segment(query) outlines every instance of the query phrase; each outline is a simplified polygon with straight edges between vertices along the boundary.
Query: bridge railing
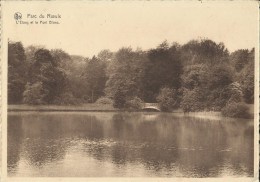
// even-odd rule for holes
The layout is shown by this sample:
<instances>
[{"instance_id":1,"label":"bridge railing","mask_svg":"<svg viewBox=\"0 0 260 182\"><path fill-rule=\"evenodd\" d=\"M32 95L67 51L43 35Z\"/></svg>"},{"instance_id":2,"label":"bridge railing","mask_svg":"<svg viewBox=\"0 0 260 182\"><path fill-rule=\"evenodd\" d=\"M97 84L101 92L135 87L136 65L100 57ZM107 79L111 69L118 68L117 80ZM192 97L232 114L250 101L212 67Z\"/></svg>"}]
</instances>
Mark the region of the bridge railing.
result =
<instances>
[{"instance_id":1,"label":"bridge railing","mask_svg":"<svg viewBox=\"0 0 260 182\"><path fill-rule=\"evenodd\" d=\"M159 104L157 103L144 103L144 107L159 107Z\"/></svg>"},{"instance_id":2,"label":"bridge railing","mask_svg":"<svg viewBox=\"0 0 260 182\"><path fill-rule=\"evenodd\" d=\"M157 103L144 103L143 105L143 109L154 109L160 111L159 104Z\"/></svg>"}]
</instances>

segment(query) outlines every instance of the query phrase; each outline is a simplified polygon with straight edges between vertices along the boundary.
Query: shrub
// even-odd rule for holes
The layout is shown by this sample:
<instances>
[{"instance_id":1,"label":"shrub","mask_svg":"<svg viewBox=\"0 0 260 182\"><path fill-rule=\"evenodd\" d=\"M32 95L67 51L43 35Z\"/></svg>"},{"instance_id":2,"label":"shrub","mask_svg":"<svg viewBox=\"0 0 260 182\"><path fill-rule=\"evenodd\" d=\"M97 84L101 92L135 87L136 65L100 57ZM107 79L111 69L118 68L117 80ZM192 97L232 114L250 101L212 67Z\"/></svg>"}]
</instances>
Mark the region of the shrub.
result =
<instances>
[{"instance_id":1,"label":"shrub","mask_svg":"<svg viewBox=\"0 0 260 182\"><path fill-rule=\"evenodd\" d=\"M197 89L190 90L186 90L184 91L182 100L181 104L181 108L182 108L184 112L188 112L203 111L205 108L205 104L206 104L204 100L204 95L206 94L203 95L204 92L203 91L196 88Z\"/></svg>"},{"instance_id":2,"label":"shrub","mask_svg":"<svg viewBox=\"0 0 260 182\"><path fill-rule=\"evenodd\" d=\"M141 109L143 105L143 101L139 98L138 97L134 97L133 99L126 101L125 106L125 108L132 110L136 110Z\"/></svg>"},{"instance_id":3,"label":"shrub","mask_svg":"<svg viewBox=\"0 0 260 182\"><path fill-rule=\"evenodd\" d=\"M205 95L206 99L205 100L205 108L211 111L221 111L221 109L226 105L229 96L227 96L226 89L218 88L211 90L206 94Z\"/></svg>"},{"instance_id":4,"label":"shrub","mask_svg":"<svg viewBox=\"0 0 260 182\"><path fill-rule=\"evenodd\" d=\"M109 98L105 97L103 97L99 98L96 102L98 104L112 104L113 102L113 100Z\"/></svg>"},{"instance_id":5,"label":"shrub","mask_svg":"<svg viewBox=\"0 0 260 182\"><path fill-rule=\"evenodd\" d=\"M233 76L231 67L225 64L220 64L210 68L210 70L208 70L207 83L208 86L210 90L218 88L223 88L221 87L227 86L232 83L233 79Z\"/></svg>"},{"instance_id":6,"label":"shrub","mask_svg":"<svg viewBox=\"0 0 260 182\"><path fill-rule=\"evenodd\" d=\"M43 86L42 82L37 82L33 84L28 83L26 84L25 91L23 93L23 102L27 104L37 105L40 104L46 104L46 102L44 100L48 92L47 90L43 88Z\"/></svg>"},{"instance_id":7,"label":"shrub","mask_svg":"<svg viewBox=\"0 0 260 182\"><path fill-rule=\"evenodd\" d=\"M66 92L62 94L54 99L53 104L60 105L76 105L80 103L81 101L73 96L73 94L69 92Z\"/></svg>"},{"instance_id":8,"label":"shrub","mask_svg":"<svg viewBox=\"0 0 260 182\"><path fill-rule=\"evenodd\" d=\"M159 104L161 110L164 111L171 111L179 106L179 100L177 90L168 88L162 88L160 91L160 92L156 99Z\"/></svg>"},{"instance_id":9,"label":"shrub","mask_svg":"<svg viewBox=\"0 0 260 182\"><path fill-rule=\"evenodd\" d=\"M205 103L205 109L207 109L213 111L219 111L229 103L237 102L237 103L242 101L243 93L242 95L242 90L240 85L238 82L234 82L226 86L219 88L212 89L208 91L204 91Z\"/></svg>"},{"instance_id":10,"label":"shrub","mask_svg":"<svg viewBox=\"0 0 260 182\"><path fill-rule=\"evenodd\" d=\"M249 109L249 107L244 103L237 103L233 102L228 104L223 108L221 112L223 116L231 117L236 118L250 118Z\"/></svg>"},{"instance_id":11,"label":"shrub","mask_svg":"<svg viewBox=\"0 0 260 182\"><path fill-rule=\"evenodd\" d=\"M116 108L124 108L126 101L126 96L124 92L123 92L119 89L118 89L115 94L114 99L113 106Z\"/></svg>"}]
</instances>

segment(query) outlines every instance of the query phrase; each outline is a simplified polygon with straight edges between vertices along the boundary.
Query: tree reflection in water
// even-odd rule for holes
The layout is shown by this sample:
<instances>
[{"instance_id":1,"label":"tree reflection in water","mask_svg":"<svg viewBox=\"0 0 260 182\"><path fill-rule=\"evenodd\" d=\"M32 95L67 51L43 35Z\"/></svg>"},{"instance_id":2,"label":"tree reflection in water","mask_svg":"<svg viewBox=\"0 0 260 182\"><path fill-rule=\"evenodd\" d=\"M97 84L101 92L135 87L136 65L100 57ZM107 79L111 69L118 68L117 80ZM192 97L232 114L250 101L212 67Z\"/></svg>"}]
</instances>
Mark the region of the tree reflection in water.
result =
<instances>
[{"instance_id":1,"label":"tree reflection in water","mask_svg":"<svg viewBox=\"0 0 260 182\"><path fill-rule=\"evenodd\" d=\"M225 118L219 118L219 120L214 120L178 115L170 113L130 113L14 113L10 113L8 119L8 174L16 176L30 176L33 169L37 175L42 176L47 175L47 166L53 169L52 176L102 176L102 173L98 172L97 164L111 166L105 169L104 173L108 176L115 176L111 171L112 170L122 176L136 176L139 170L144 172L140 175L147 176L168 176L175 177L179 176L190 177L215 177L224 175L239 176L253 176L253 128L252 121L248 120L233 120ZM19 173L20 165L29 169ZM69 171L76 171L79 173L76 174ZM90 169L92 170L84 170L84 168ZM71 165L65 165L71 162ZM26 160L26 164L22 163Z\"/></svg>"}]
</instances>

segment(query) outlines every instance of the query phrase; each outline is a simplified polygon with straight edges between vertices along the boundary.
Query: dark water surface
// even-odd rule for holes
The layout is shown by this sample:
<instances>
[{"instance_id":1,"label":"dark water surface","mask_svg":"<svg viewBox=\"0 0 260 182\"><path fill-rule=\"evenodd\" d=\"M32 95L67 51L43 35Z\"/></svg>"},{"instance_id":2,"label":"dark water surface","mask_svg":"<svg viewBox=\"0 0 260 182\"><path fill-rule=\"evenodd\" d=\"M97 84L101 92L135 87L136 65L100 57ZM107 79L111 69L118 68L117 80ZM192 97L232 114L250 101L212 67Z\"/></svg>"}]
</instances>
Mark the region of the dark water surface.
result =
<instances>
[{"instance_id":1,"label":"dark water surface","mask_svg":"<svg viewBox=\"0 0 260 182\"><path fill-rule=\"evenodd\" d=\"M218 117L206 118L193 117L170 113L141 113L85 112L9 112L8 117L8 176L40 176L73 177L77 176L84 177L99 177L103 176L112 177L130 177L134 176L149 177L205 177L240 176L253 176L254 152L254 134L253 120L231 119Z\"/></svg>"}]
</instances>

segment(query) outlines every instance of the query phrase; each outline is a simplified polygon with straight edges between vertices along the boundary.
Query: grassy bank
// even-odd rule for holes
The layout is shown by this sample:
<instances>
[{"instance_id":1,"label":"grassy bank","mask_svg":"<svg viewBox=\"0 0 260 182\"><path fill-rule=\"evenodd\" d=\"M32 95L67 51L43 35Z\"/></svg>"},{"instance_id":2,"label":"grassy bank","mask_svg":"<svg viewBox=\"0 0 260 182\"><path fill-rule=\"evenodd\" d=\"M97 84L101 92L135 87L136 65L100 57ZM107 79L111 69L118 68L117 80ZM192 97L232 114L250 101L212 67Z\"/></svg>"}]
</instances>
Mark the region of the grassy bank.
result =
<instances>
[{"instance_id":1,"label":"grassy bank","mask_svg":"<svg viewBox=\"0 0 260 182\"><path fill-rule=\"evenodd\" d=\"M92 103L94 104L84 104L75 106L73 105L69 106L51 105L8 105L8 111L118 111L118 109L115 109L112 105L108 104L98 104Z\"/></svg>"},{"instance_id":2,"label":"grassy bank","mask_svg":"<svg viewBox=\"0 0 260 182\"><path fill-rule=\"evenodd\" d=\"M90 112L105 112L124 111L128 111L126 110L122 110L114 108L112 104L102 104L92 103L90 104L84 104L75 106L73 105L69 106L51 105L8 105L8 111L47 111L51 112L58 111L70 111L79 112L83 111ZM182 109L177 109L172 112L174 113L179 113L183 114L187 116L200 117L205 118L209 117L210 118L214 117L217 118L222 116L221 112L205 111L207 112L195 112L183 113ZM254 107L252 104L247 106L251 109L249 109L249 113L253 119L254 114Z\"/></svg>"},{"instance_id":3,"label":"grassy bank","mask_svg":"<svg viewBox=\"0 0 260 182\"><path fill-rule=\"evenodd\" d=\"M8 111L98 111L105 111L126 111L133 112L144 111L142 110L123 109L120 109L114 108L112 104L106 104L88 103L90 104L72 105L62 105L64 106L58 105L28 105L24 104L18 105L8 105ZM182 109L177 109L171 112L178 113L183 113Z\"/></svg>"}]
</instances>

